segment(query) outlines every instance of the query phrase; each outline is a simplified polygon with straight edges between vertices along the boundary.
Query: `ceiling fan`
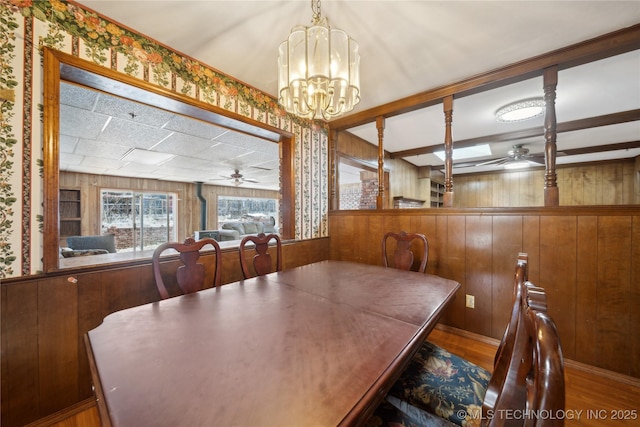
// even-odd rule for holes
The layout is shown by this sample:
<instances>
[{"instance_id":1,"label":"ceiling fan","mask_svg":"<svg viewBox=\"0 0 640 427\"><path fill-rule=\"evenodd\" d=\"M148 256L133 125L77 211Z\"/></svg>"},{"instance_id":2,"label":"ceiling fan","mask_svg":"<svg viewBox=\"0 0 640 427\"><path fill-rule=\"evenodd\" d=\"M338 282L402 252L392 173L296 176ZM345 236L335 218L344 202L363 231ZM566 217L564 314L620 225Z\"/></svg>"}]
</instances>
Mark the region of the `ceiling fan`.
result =
<instances>
[{"instance_id":1,"label":"ceiling fan","mask_svg":"<svg viewBox=\"0 0 640 427\"><path fill-rule=\"evenodd\" d=\"M258 183L258 181L254 179L248 178L244 178L244 177L239 171L239 169L235 169L233 173L228 176L221 175L221 178L218 178L210 179L211 181L218 180L230 180L236 186L238 186L246 182L257 183Z\"/></svg>"},{"instance_id":2,"label":"ceiling fan","mask_svg":"<svg viewBox=\"0 0 640 427\"><path fill-rule=\"evenodd\" d=\"M508 151L507 156L478 163L472 163L468 162L455 164L452 167L456 168L495 165L511 165L515 166L519 164L527 164L531 162L540 164L544 164L544 154L534 154L536 155L529 154L529 149L525 148L523 144L517 144L512 146L512 149Z\"/></svg>"}]
</instances>

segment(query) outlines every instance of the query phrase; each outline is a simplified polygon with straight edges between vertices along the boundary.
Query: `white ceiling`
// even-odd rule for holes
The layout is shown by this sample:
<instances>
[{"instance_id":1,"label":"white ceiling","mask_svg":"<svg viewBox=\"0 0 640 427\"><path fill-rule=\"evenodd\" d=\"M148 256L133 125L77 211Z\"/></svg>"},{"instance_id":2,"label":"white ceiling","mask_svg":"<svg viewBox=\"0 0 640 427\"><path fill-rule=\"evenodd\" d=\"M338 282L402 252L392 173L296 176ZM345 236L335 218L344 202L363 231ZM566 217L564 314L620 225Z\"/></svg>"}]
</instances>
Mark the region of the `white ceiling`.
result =
<instances>
[{"instance_id":1,"label":"white ceiling","mask_svg":"<svg viewBox=\"0 0 640 427\"><path fill-rule=\"evenodd\" d=\"M277 190L279 186L279 148L277 143L230 130L204 122L72 84L62 82L60 93L60 170L102 175L123 176L183 182L197 182L227 186L240 185L253 188ZM135 149L142 150L142 158L130 160L127 155ZM167 153L166 159L151 161L154 153ZM231 177L236 169L244 176L238 180Z\"/></svg>"},{"instance_id":2,"label":"white ceiling","mask_svg":"<svg viewBox=\"0 0 640 427\"><path fill-rule=\"evenodd\" d=\"M640 1L369 1L325 0L321 2L323 16L327 16L332 26L346 31L360 43L361 65L361 102L353 112L358 112L592 38L616 30L640 23ZM277 48L296 24L311 24L310 1L186 1L80 0L82 4L105 16L274 96L277 89ZM640 108L640 51L560 71L556 105L558 122ZM454 101L453 135L454 141L540 126L542 119L512 124L498 124L493 115L499 107L516 100L542 96L542 80L538 78ZM436 106L386 119L384 145L389 152L443 144L444 130L442 106ZM627 124L558 134L558 150L640 140L640 121ZM558 163L639 156L640 148L578 156L558 156ZM543 138L490 144L494 157L505 155L514 143L523 143L533 154L542 152ZM350 130L377 146L375 123ZM432 155L426 154L405 159L419 166L441 165L443 161ZM483 171L482 167L454 169L454 173Z\"/></svg>"}]
</instances>

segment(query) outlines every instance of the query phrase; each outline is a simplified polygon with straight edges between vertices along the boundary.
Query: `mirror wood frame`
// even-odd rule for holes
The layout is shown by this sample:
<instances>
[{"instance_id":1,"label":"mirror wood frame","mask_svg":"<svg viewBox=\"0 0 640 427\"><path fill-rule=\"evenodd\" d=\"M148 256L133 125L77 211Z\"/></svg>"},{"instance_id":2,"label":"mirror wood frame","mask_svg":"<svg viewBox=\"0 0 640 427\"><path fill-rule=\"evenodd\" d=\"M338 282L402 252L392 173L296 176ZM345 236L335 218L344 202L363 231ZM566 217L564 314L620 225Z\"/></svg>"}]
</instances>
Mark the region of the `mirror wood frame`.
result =
<instances>
[{"instance_id":1,"label":"mirror wood frame","mask_svg":"<svg viewBox=\"0 0 640 427\"><path fill-rule=\"evenodd\" d=\"M283 240L294 238L295 221L293 205L295 198L294 153L295 139L293 134L223 109L90 62L44 46L43 51L44 92L43 127L44 209L43 268L44 272L51 272L59 269L59 250L60 228L59 206L60 106L60 81L68 81L101 91L183 115L188 116L230 129L264 138L280 144L280 214L282 221L279 234Z\"/></svg>"}]
</instances>

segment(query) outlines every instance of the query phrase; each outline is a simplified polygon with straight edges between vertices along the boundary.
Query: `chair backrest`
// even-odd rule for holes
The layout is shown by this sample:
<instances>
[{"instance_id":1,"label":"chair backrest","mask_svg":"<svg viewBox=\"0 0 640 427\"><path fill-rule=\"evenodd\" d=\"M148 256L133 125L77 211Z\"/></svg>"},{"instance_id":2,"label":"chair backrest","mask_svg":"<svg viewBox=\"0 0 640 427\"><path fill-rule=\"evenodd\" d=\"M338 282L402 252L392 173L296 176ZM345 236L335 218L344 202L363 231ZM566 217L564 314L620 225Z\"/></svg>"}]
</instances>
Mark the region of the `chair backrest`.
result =
<instances>
[{"instance_id":1,"label":"chair backrest","mask_svg":"<svg viewBox=\"0 0 640 427\"><path fill-rule=\"evenodd\" d=\"M115 234L106 234L104 235L71 236L66 238L68 247L74 250L81 250L104 249L111 253L116 253L115 238Z\"/></svg>"},{"instance_id":2,"label":"chair backrest","mask_svg":"<svg viewBox=\"0 0 640 427\"><path fill-rule=\"evenodd\" d=\"M546 311L540 311L530 308L527 313L529 334L533 344L532 358L526 382L529 389L526 407L534 413L543 414L562 414L565 407L564 365L560 342L555 323ZM555 427L564 425L562 417L546 416L539 416L531 425L537 427Z\"/></svg>"},{"instance_id":3,"label":"chair backrest","mask_svg":"<svg viewBox=\"0 0 640 427\"><path fill-rule=\"evenodd\" d=\"M516 341L522 341L525 337L521 330L518 336L518 327L522 319L523 301L523 292L525 292L525 286L527 275L528 254L524 253L520 253L517 259L514 278L513 297L513 301L510 318L495 356L493 373L488 384L483 403L483 411L486 412L493 409L507 379L508 374L513 364L518 362L513 360L514 352L516 345Z\"/></svg>"},{"instance_id":4,"label":"chair backrest","mask_svg":"<svg viewBox=\"0 0 640 427\"><path fill-rule=\"evenodd\" d=\"M414 259L414 254L411 250L411 245L413 241L419 241L422 247L422 255L419 267L417 271L425 273L428 257L428 242L425 236L421 234L413 233L409 234L402 230L400 233L391 232L387 232L382 239L382 247L383 265L389 268L389 257L387 253L387 241L390 237L396 240L396 247L393 254L393 268L404 270L412 270Z\"/></svg>"},{"instance_id":5,"label":"chair backrest","mask_svg":"<svg viewBox=\"0 0 640 427\"><path fill-rule=\"evenodd\" d=\"M565 403L564 372L562 353L556 327L553 321L546 312L547 301L544 290L527 281L520 281L520 311L512 352L505 367L507 372L494 371L490 383L494 388L487 391L483 405L483 424L490 426L511 426L554 427L563 425L563 419L556 414L561 414ZM513 417L514 411L519 411L520 417ZM499 378L494 382L496 374Z\"/></svg>"},{"instance_id":6,"label":"chair backrest","mask_svg":"<svg viewBox=\"0 0 640 427\"><path fill-rule=\"evenodd\" d=\"M261 233L256 236L247 236L242 239L239 248L241 268L245 279L252 277L250 269L246 259L248 248L246 244L253 241L255 252L253 259L253 265L256 275L261 276L273 272L273 260L271 254L268 253L269 244L271 240L275 240L276 250L276 266L275 271L282 271L282 256L281 241L278 235L274 234L269 234Z\"/></svg>"},{"instance_id":7,"label":"chair backrest","mask_svg":"<svg viewBox=\"0 0 640 427\"><path fill-rule=\"evenodd\" d=\"M213 239L207 238L196 241L192 238L187 238L184 243L176 242L169 242L159 245L154 252L152 259L153 270L154 276L158 290L162 299L168 298L171 296L163 277L160 259L162 253L167 250L172 249L176 251L180 254L179 258L183 264L178 267L175 274L171 280L172 283L177 283L180 291L185 294L199 291L207 287L205 280L207 273L204 265L198 262L200 255L200 250L206 245L212 245L215 251L215 268L212 282L213 286L220 286L221 280L220 269L221 271L221 254L219 244Z\"/></svg>"}]
</instances>

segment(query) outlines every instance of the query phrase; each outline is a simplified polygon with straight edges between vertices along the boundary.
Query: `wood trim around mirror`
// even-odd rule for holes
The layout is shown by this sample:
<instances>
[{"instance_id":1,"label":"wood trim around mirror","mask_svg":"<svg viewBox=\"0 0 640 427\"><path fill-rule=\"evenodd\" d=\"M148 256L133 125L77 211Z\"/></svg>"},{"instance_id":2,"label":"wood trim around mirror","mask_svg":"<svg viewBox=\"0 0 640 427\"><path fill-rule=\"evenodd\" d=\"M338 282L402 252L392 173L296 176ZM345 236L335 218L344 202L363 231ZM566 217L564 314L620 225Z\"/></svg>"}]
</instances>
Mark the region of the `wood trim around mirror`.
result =
<instances>
[{"instance_id":1,"label":"wood trim around mirror","mask_svg":"<svg viewBox=\"0 0 640 427\"><path fill-rule=\"evenodd\" d=\"M223 109L115 71L85 60L45 47L43 51L44 82L43 129L44 206L43 237L43 272L51 272L59 269L59 250L60 228L59 208L60 102L60 82L63 78L61 70L65 70L64 79L108 93L202 120L240 132L254 135L279 143L281 156L280 167L281 179L280 192L281 196L280 205L281 226L280 235L283 240L295 238L295 219L293 206L295 198L294 153L295 139L293 134Z\"/></svg>"}]
</instances>

